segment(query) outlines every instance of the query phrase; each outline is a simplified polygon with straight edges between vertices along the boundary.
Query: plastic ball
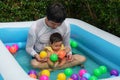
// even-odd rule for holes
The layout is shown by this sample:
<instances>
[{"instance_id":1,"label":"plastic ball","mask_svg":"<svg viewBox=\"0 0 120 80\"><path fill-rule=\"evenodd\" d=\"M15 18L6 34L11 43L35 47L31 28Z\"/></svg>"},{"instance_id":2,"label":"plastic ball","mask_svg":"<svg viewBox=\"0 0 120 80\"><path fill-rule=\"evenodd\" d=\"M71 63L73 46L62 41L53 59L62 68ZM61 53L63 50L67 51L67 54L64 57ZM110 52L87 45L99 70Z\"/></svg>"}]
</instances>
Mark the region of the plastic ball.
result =
<instances>
[{"instance_id":1,"label":"plastic ball","mask_svg":"<svg viewBox=\"0 0 120 80\"><path fill-rule=\"evenodd\" d=\"M79 72L79 76L82 77L87 71L85 69L81 69Z\"/></svg>"},{"instance_id":2,"label":"plastic ball","mask_svg":"<svg viewBox=\"0 0 120 80\"><path fill-rule=\"evenodd\" d=\"M71 76L73 72L71 68L67 68L67 70L66 68L64 72L66 76Z\"/></svg>"},{"instance_id":3,"label":"plastic ball","mask_svg":"<svg viewBox=\"0 0 120 80\"><path fill-rule=\"evenodd\" d=\"M77 42L73 41L72 40L71 46L72 48L76 48L78 46Z\"/></svg>"},{"instance_id":4,"label":"plastic ball","mask_svg":"<svg viewBox=\"0 0 120 80\"><path fill-rule=\"evenodd\" d=\"M74 80L72 78L68 78L68 80Z\"/></svg>"},{"instance_id":5,"label":"plastic ball","mask_svg":"<svg viewBox=\"0 0 120 80\"><path fill-rule=\"evenodd\" d=\"M40 54L40 58L44 58L47 57L47 52L45 51L41 51Z\"/></svg>"},{"instance_id":6,"label":"plastic ball","mask_svg":"<svg viewBox=\"0 0 120 80\"><path fill-rule=\"evenodd\" d=\"M50 75L50 71L48 70L42 70L41 73L41 75L45 75L49 77Z\"/></svg>"},{"instance_id":7,"label":"plastic ball","mask_svg":"<svg viewBox=\"0 0 120 80\"><path fill-rule=\"evenodd\" d=\"M6 47L9 51L10 50L10 46L8 45L6 45Z\"/></svg>"},{"instance_id":8,"label":"plastic ball","mask_svg":"<svg viewBox=\"0 0 120 80\"><path fill-rule=\"evenodd\" d=\"M29 76L36 79L38 77L34 74L29 74Z\"/></svg>"},{"instance_id":9,"label":"plastic ball","mask_svg":"<svg viewBox=\"0 0 120 80\"><path fill-rule=\"evenodd\" d=\"M43 75L39 77L39 80L49 80L49 77L45 75Z\"/></svg>"},{"instance_id":10,"label":"plastic ball","mask_svg":"<svg viewBox=\"0 0 120 80\"><path fill-rule=\"evenodd\" d=\"M57 54L54 53L50 55L50 60L54 62L55 62L59 59L58 58Z\"/></svg>"},{"instance_id":11,"label":"plastic ball","mask_svg":"<svg viewBox=\"0 0 120 80\"><path fill-rule=\"evenodd\" d=\"M94 71L94 75L98 77L99 75L100 77L101 73L100 69L95 69Z\"/></svg>"},{"instance_id":12,"label":"plastic ball","mask_svg":"<svg viewBox=\"0 0 120 80\"><path fill-rule=\"evenodd\" d=\"M102 74L107 72L107 68L104 66L100 66L99 69Z\"/></svg>"},{"instance_id":13,"label":"plastic ball","mask_svg":"<svg viewBox=\"0 0 120 80\"><path fill-rule=\"evenodd\" d=\"M26 45L26 43L20 42L16 43L18 44L19 48L20 49L25 47Z\"/></svg>"},{"instance_id":14,"label":"plastic ball","mask_svg":"<svg viewBox=\"0 0 120 80\"><path fill-rule=\"evenodd\" d=\"M74 80L79 80L79 78L78 74L72 74L70 78L72 78Z\"/></svg>"},{"instance_id":15,"label":"plastic ball","mask_svg":"<svg viewBox=\"0 0 120 80\"><path fill-rule=\"evenodd\" d=\"M89 73L85 73L84 75L83 73L83 77L87 77L85 78L89 79L91 75Z\"/></svg>"},{"instance_id":16,"label":"plastic ball","mask_svg":"<svg viewBox=\"0 0 120 80\"><path fill-rule=\"evenodd\" d=\"M31 70L28 72L28 76L29 74L33 74L37 75L37 72L35 70Z\"/></svg>"},{"instance_id":17,"label":"plastic ball","mask_svg":"<svg viewBox=\"0 0 120 80\"><path fill-rule=\"evenodd\" d=\"M88 79L91 80L97 80L99 79L95 76L92 76Z\"/></svg>"},{"instance_id":18,"label":"plastic ball","mask_svg":"<svg viewBox=\"0 0 120 80\"><path fill-rule=\"evenodd\" d=\"M73 41L74 40L70 39L70 44L72 47L72 43Z\"/></svg>"},{"instance_id":19,"label":"plastic ball","mask_svg":"<svg viewBox=\"0 0 120 80\"><path fill-rule=\"evenodd\" d=\"M120 75L119 74L118 70L114 69L110 71L110 75L112 76L112 75L116 76Z\"/></svg>"},{"instance_id":20,"label":"plastic ball","mask_svg":"<svg viewBox=\"0 0 120 80\"><path fill-rule=\"evenodd\" d=\"M80 80L89 80L85 77L81 77Z\"/></svg>"},{"instance_id":21,"label":"plastic ball","mask_svg":"<svg viewBox=\"0 0 120 80\"><path fill-rule=\"evenodd\" d=\"M13 54L15 54L17 51L16 47L12 46L11 46L9 51Z\"/></svg>"},{"instance_id":22,"label":"plastic ball","mask_svg":"<svg viewBox=\"0 0 120 80\"><path fill-rule=\"evenodd\" d=\"M120 75L120 74L118 75L119 77Z\"/></svg>"},{"instance_id":23,"label":"plastic ball","mask_svg":"<svg viewBox=\"0 0 120 80\"><path fill-rule=\"evenodd\" d=\"M16 44L11 45L14 46L18 51L19 47L17 44Z\"/></svg>"},{"instance_id":24,"label":"plastic ball","mask_svg":"<svg viewBox=\"0 0 120 80\"><path fill-rule=\"evenodd\" d=\"M110 78L117 77L115 75L111 75Z\"/></svg>"},{"instance_id":25,"label":"plastic ball","mask_svg":"<svg viewBox=\"0 0 120 80\"><path fill-rule=\"evenodd\" d=\"M65 57L66 53L64 50L62 50L57 53L59 58L63 59Z\"/></svg>"},{"instance_id":26,"label":"plastic ball","mask_svg":"<svg viewBox=\"0 0 120 80\"><path fill-rule=\"evenodd\" d=\"M66 80L66 75L63 73L59 73L57 77L58 80Z\"/></svg>"}]
</instances>

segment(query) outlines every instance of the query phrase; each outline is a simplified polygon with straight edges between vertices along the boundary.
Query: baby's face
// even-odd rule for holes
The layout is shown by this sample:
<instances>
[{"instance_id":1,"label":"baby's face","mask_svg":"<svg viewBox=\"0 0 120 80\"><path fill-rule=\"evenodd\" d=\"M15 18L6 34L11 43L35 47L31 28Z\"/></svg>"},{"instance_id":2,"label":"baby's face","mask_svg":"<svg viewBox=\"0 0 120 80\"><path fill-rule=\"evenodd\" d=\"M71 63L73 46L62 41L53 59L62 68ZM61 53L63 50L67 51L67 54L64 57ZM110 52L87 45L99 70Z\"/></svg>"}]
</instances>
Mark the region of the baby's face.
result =
<instances>
[{"instance_id":1,"label":"baby's face","mask_svg":"<svg viewBox=\"0 0 120 80\"><path fill-rule=\"evenodd\" d=\"M62 41L58 42L54 42L52 45L51 43L51 46L54 51L59 51L62 45Z\"/></svg>"}]
</instances>

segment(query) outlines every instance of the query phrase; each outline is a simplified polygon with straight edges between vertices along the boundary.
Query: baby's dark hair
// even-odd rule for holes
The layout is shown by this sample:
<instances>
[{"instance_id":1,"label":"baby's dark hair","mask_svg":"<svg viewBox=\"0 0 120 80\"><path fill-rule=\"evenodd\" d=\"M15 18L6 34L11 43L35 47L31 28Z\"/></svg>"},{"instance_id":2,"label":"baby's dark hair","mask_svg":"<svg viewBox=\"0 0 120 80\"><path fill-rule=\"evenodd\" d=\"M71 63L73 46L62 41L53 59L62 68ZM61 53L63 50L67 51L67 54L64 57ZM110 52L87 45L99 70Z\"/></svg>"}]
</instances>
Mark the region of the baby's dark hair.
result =
<instances>
[{"instance_id":1,"label":"baby's dark hair","mask_svg":"<svg viewBox=\"0 0 120 80\"><path fill-rule=\"evenodd\" d=\"M64 7L61 3L55 3L53 4L48 6L46 10L46 14L48 19L49 20L53 21L57 23L61 23L65 20L66 16L66 11Z\"/></svg>"},{"instance_id":2,"label":"baby's dark hair","mask_svg":"<svg viewBox=\"0 0 120 80\"><path fill-rule=\"evenodd\" d=\"M61 35L61 34L56 32L56 33L51 34L50 39L50 43L53 44L54 42L58 42L63 40L62 36Z\"/></svg>"}]
</instances>

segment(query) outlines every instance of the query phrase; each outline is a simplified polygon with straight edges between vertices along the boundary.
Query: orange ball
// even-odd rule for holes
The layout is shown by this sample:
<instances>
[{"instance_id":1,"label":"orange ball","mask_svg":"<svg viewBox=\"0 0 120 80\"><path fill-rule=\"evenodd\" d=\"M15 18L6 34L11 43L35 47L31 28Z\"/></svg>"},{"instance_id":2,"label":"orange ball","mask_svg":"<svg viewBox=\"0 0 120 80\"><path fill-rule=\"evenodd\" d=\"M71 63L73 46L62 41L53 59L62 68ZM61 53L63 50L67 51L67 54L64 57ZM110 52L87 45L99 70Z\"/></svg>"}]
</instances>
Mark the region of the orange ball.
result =
<instances>
[{"instance_id":1,"label":"orange ball","mask_svg":"<svg viewBox=\"0 0 120 80\"><path fill-rule=\"evenodd\" d=\"M38 77L34 74L29 74L29 76L36 79Z\"/></svg>"},{"instance_id":2,"label":"orange ball","mask_svg":"<svg viewBox=\"0 0 120 80\"><path fill-rule=\"evenodd\" d=\"M68 80L74 80L72 78L68 78Z\"/></svg>"},{"instance_id":3,"label":"orange ball","mask_svg":"<svg viewBox=\"0 0 120 80\"><path fill-rule=\"evenodd\" d=\"M64 50L62 50L57 53L59 58L63 59L65 57L66 53Z\"/></svg>"},{"instance_id":4,"label":"orange ball","mask_svg":"<svg viewBox=\"0 0 120 80\"><path fill-rule=\"evenodd\" d=\"M17 51L16 47L12 46L11 46L9 50L12 54L15 54Z\"/></svg>"}]
</instances>

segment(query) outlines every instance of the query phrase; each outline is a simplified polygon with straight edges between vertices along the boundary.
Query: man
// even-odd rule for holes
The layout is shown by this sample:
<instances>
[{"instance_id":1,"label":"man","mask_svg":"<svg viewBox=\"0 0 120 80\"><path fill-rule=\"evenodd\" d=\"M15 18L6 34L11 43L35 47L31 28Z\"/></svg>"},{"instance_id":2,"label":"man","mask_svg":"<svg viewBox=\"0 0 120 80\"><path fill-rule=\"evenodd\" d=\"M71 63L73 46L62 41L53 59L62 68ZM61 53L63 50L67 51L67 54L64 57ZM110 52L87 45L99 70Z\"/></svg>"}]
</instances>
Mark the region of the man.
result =
<instances>
[{"instance_id":1,"label":"man","mask_svg":"<svg viewBox=\"0 0 120 80\"><path fill-rule=\"evenodd\" d=\"M63 44L71 49L70 46L69 42L70 40L70 27L66 25L64 21L66 17L66 13L65 9L63 5L59 3L54 3L56 4L53 4L47 7L46 13L46 17L43 18L36 21L35 22L31 27L29 31L28 37L27 41L26 50L30 55L34 57L31 61L31 63L34 68L38 68L42 69L45 68L49 68L48 64L46 63L47 59L42 59L40 58L38 53L46 46L49 44L49 38L51 34L57 32L61 34L64 40L63 39ZM72 57L72 53L71 50L67 56L67 61L68 59L69 63L66 63L66 65L59 68L60 67L55 68L57 69L69 67L77 65L84 62L85 61L85 57L80 55L73 55Z\"/></svg>"}]
</instances>

